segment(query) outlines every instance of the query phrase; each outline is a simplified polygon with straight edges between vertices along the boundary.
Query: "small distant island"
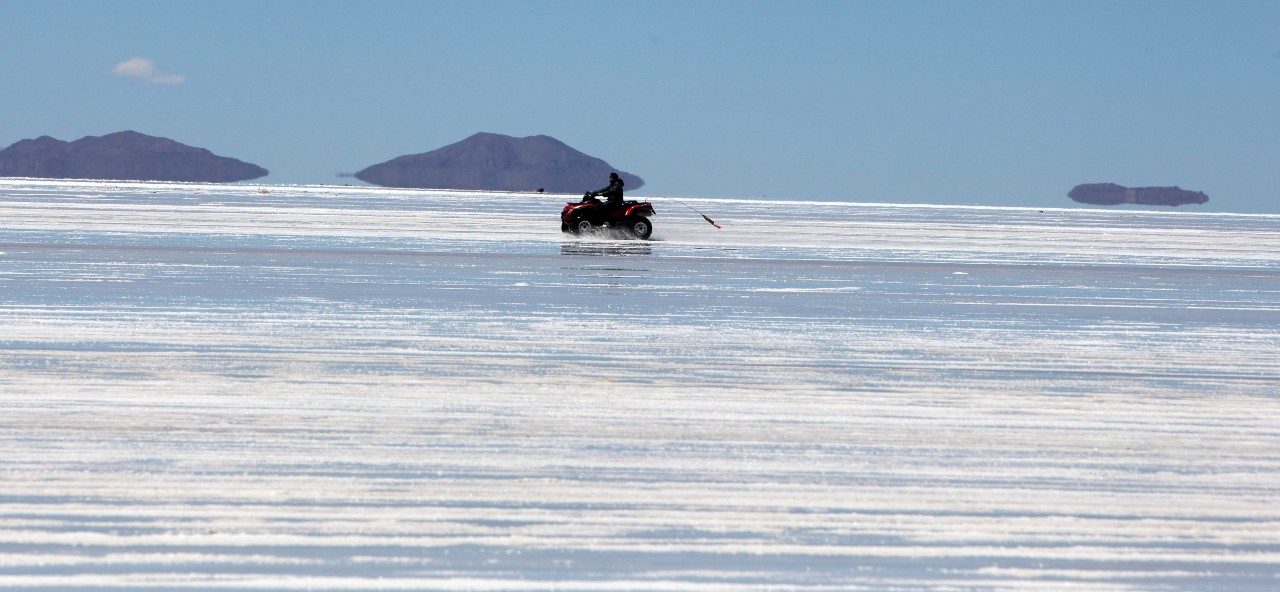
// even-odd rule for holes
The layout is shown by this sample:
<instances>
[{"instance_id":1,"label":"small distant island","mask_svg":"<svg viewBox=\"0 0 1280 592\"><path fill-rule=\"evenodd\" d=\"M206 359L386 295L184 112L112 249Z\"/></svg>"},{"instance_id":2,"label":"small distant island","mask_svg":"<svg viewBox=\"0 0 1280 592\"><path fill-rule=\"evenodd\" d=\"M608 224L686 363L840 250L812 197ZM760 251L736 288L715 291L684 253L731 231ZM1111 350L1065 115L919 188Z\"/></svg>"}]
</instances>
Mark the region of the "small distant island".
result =
<instances>
[{"instance_id":1,"label":"small distant island","mask_svg":"<svg viewBox=\"0 0 1280 592\"><path fill-rule=\"evenodd\" d=\"M645 184L640 177L614 168L604 160L584 154L549 136L541 135L519 138L498 134L481 132L456 143L425 153L406 155L359 170L354 176L365 182L386 187L518 191L543 191L555 193L579 193L607 186L609 172L618 172L629 192Z\"/></svg>"},{"instance_id":2,"label":"small distant island","mask_svg":"<svg viewBox=\"0 0 1280 592\"><path fill-rule=\"evenodd\" d=\"M167 138L151 136L133 131L123 131L102 136L88 136L70 143L47 136L19 141L0 151L0 177L72 178L87 179L177 181L186 182L234 182L259 178L269 174L265 168L232 158L215 155L208 150L185 145Z\"/></svg>"},{"instance_id":3,"label":"small distant island","mask_svg":"<svg viewBox=\"0 0 1280 592\"><path fill-rule=\"evenodd\" d=\"M1079 184L1068 193L1068 197L1077 202L1095 205L1110 205L1129 204L1178 206L1188 204L1201 204L1207 202L1209 198L1205 193L1181 189L1180 187L1147 187L1129 188L1112 183Z\"/></svg>"}]
</instances>

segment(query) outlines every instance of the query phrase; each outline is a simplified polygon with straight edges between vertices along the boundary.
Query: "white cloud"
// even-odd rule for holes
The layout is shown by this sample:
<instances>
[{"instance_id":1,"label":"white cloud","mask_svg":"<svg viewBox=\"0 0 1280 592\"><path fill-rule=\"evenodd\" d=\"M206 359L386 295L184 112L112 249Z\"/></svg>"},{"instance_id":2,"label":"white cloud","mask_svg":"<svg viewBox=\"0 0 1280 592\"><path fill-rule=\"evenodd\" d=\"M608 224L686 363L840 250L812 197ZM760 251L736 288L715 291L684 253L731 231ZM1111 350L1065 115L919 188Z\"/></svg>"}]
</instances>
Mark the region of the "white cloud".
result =
<instances>
[{"instance_id":1,"label":"white cloud","mask_svg":"<svg viewBox=\"0 0 1280 592\"><path fill-rule=\"evenodd\" d=\"M155 69L154 61L146 58L135 57L121 62L114 67L113 74L120 76L143 78L149 77L154 73Z\"/></svg>"},{"instance_id":2,"label":"white cloud","mask_svg":"<svg viewBox=\"0 0 1280 592\"><path fill-rule=\"evenodd\" d=\"M135 57L123 61L117 64L112 71L114 75L139 79L156 84L180 84L185 82L185 76L160 71L156 69L154 61L147 58Z\"/></svg>"}]
</instances>

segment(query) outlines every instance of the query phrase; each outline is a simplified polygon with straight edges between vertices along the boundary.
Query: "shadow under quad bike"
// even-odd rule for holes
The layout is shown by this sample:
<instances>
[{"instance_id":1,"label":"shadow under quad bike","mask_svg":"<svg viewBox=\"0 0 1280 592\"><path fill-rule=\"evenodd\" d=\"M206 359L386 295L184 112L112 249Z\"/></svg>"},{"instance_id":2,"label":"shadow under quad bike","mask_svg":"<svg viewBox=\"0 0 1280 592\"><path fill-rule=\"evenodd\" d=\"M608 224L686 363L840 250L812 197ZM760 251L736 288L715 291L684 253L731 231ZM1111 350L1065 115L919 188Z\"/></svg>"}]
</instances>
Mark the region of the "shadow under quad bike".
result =
<instances>
[{"instance_id":1,"label":"shadow under quad bike","mask_svg":"<svg viewBox=\"0 0 1280 592\"><path fill-rule=\"evenodd\" d=\"M623 201L621 205L612 209L606 209L605 204L588 192L580 202L568 202L561 212L562 231L577 234L589 233L603 227L622 228L639 239L647 239L652 235L653 226L648 217L656 214L650 202Z\"/></svg>"}]
</instances>

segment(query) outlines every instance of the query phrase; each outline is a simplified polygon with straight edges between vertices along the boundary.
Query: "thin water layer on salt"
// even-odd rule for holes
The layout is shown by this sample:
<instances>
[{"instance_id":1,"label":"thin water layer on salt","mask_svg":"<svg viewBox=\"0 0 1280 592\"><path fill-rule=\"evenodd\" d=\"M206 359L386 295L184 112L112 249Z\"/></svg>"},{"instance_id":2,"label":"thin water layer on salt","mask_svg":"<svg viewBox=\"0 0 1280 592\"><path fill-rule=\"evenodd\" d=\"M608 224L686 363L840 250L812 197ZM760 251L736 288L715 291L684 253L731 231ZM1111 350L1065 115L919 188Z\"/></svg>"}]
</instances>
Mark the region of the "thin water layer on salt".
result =
<instances>
[{"instance_id":1,"label":"thin water layer on salt","mask_svg":"<svg viewBox=\"0 0 1280 592\"><path fill-rule=\"evenodd\" d=\"M367 188L3 180L0 189L0 513L0 589L627 589L1273 589L1280 569L1277 425L1280 343L1280 216L707 200L656 198L655 241L564 235L556 218L566 196ZM707 212L725 228L717 231L683 204Z\"/></svg>"}]
</instances>

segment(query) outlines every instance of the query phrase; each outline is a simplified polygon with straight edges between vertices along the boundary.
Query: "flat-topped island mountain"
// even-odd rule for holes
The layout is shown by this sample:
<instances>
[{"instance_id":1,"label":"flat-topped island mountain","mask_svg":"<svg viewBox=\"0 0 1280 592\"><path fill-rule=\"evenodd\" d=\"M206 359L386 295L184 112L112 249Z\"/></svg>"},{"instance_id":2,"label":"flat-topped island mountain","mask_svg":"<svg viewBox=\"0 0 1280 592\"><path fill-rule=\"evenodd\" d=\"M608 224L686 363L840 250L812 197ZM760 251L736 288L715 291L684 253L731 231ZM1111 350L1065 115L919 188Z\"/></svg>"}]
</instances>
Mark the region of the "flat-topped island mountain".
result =
<instances>
[{"instance_id":1,"label":"flat-topped island mountain","mask_svg":"<svg viewBox=\"0 0 1280 592\"><path fill-rule=\"evenodd\" d=\"M0 177L68 178L122 180L146 180L192 182L234 182L259 178L269 174L265 168L228 157L216 155L206 149L189 146L167 138L151 136L133 131L123 131L101 136L89 136L70 142L46 136L18 141L0 152Z\"/></svg>"},{"instance_id":2,"label":"flat-topped island mountain","mask_svg":"<svg viewBox=\"0 0 1280 592\"><path fill-rule=\"evenodd\" d=\"M1143 187L1131 188L1111 183L1079 184L1068 193L1068 197L1077 202L1095 205L1115 205L1124 204L1177 206L1188 204L1201 204L1208 201L1208 196L1202 192L1186 190L1176 186L1170 187Z\"/></svg>"},{"instance_id":3,"label":"flat-topped island mountain","mask_svg":"<svg viewBox=\"0 0 1280 592\"><path fill-rule=\"evenodd\" d=\"M579 193L607 186L609 172L618 172L629 192L645 184L640 177L618 170L605 161L585 154L552 137L540 135L521 138L482 132L456 143L425 153L406 155L368 167L356 173L355 177L368 183L389 187L515 191L543 190L555 193Z\"/></svg>"}]
</instances>

